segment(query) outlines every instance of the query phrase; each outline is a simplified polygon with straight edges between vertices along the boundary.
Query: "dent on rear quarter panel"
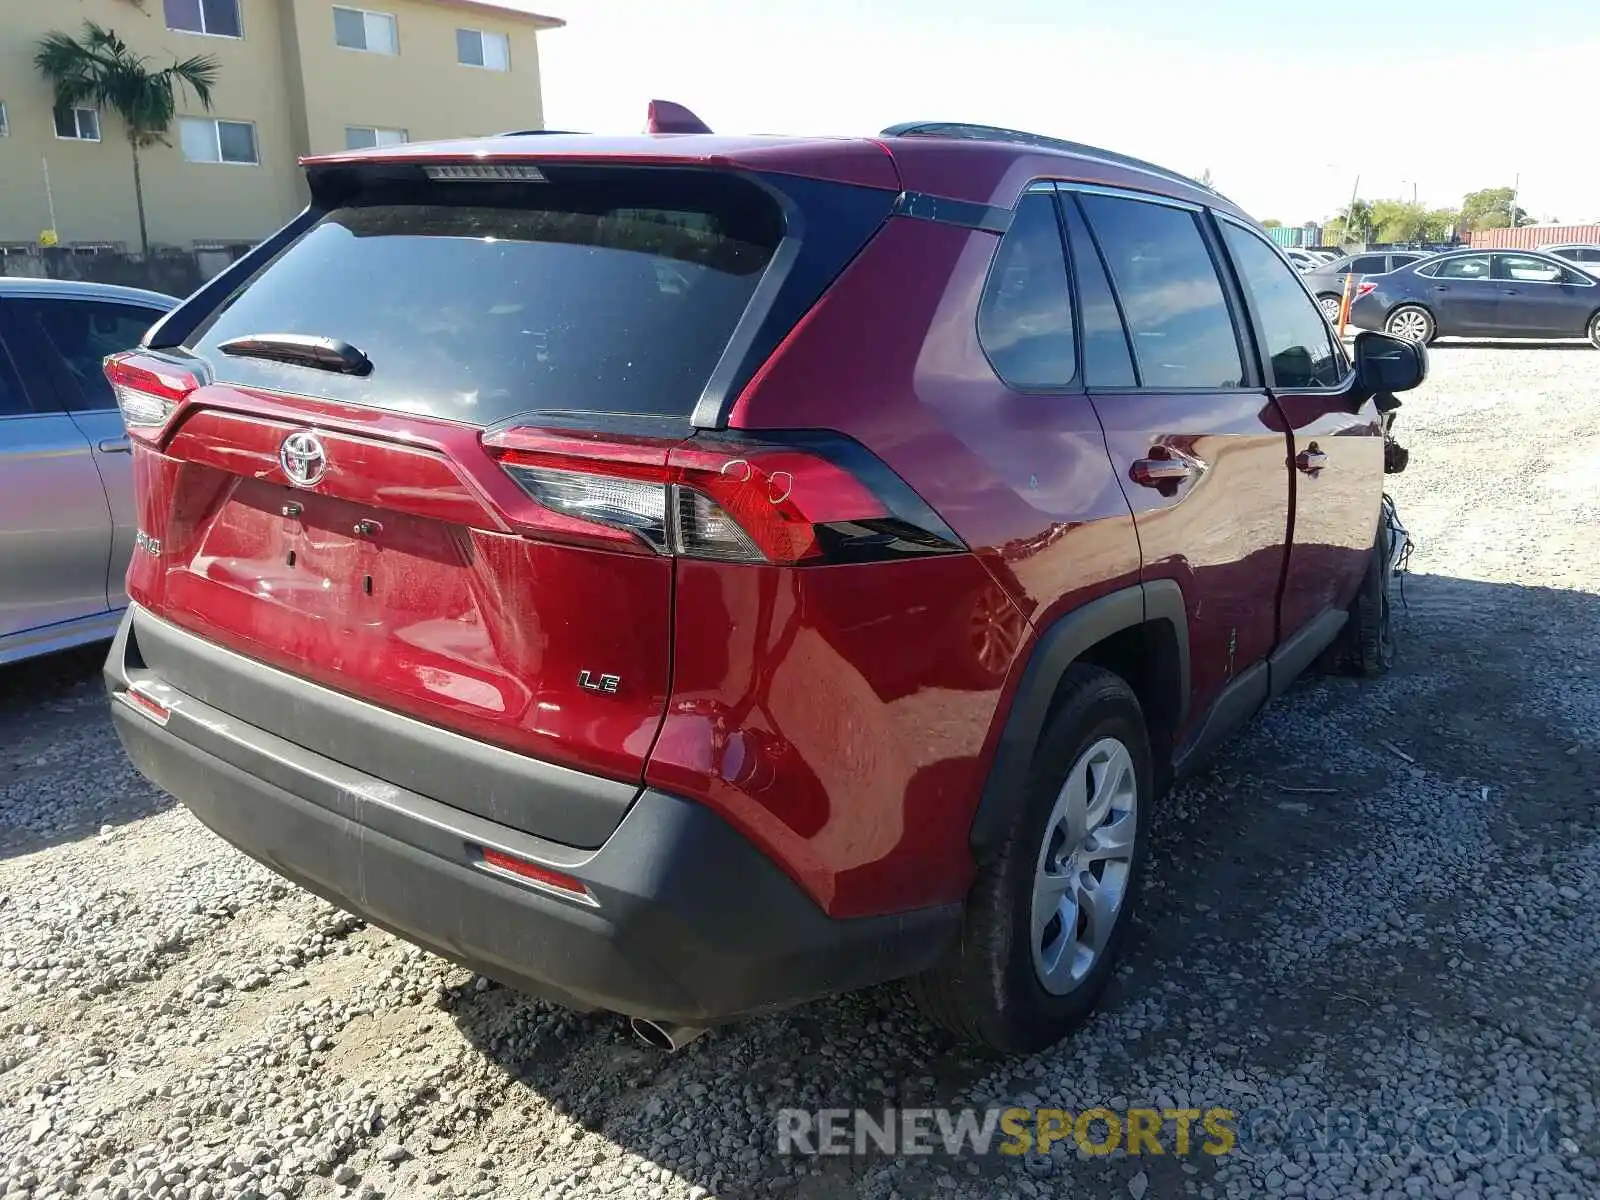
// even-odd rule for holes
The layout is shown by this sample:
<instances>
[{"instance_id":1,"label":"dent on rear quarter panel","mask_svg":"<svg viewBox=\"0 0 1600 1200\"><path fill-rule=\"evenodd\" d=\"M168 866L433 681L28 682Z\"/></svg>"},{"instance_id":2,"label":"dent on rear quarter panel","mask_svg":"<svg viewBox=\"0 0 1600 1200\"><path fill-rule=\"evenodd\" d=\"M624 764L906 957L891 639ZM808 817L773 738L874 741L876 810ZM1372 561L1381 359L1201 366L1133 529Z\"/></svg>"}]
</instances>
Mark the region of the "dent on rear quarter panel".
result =
<instances>
[{"instance_id":1,"label":"dent on rear quarter panel","mask_svg":"<svg viewBox=\"0 0 1600 1200\"><path fill-rule=\"evenodd\" d=\"M679 562L673 697L646 781L710 803L777 859L834 916L889 912L962 898L971 879L970 826L1009 697L1037 625L1139 577L1137 541L1093 411L1084 396L1015 394L996 378L976 340L975 308L998 238L990 234L908 219L893 219L800 324L737 403L730 422L737 429L820 428L842 431L864 444L923 496L972 548L975 555L871 565L782 571ZM975 622L1012 631L1003 669L974 672L970 644Z\"/></svg>"}]
</instances>

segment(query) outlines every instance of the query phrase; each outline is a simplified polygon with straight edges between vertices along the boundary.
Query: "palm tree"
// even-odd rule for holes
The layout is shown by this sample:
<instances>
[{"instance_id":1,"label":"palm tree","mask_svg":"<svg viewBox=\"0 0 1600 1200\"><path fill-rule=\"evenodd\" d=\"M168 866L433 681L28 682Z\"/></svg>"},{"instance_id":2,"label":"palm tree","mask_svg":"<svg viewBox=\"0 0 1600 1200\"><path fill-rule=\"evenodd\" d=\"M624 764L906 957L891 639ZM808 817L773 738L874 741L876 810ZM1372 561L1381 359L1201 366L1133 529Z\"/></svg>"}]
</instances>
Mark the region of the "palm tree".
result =
<instances>
[{"instance_id":1,"label":"palm tree","mask_svg":"<svg viewBox=\"0 0 1600 1200\"><path fill-rule=\"evenodd\" d=\"M56 109L86 105L114 111L123 118L132 152L141 252L147 256L149 249L139 156L140 149L164 141L175 114L177 88L190 88L203 107L209 111L219 66L210 56L195 56L152 71L147 57L133 53L116 33L88 20L79 40L57 30L40 39L34 57L34 66L54 88Z\"/></svg>"}]
</instances>

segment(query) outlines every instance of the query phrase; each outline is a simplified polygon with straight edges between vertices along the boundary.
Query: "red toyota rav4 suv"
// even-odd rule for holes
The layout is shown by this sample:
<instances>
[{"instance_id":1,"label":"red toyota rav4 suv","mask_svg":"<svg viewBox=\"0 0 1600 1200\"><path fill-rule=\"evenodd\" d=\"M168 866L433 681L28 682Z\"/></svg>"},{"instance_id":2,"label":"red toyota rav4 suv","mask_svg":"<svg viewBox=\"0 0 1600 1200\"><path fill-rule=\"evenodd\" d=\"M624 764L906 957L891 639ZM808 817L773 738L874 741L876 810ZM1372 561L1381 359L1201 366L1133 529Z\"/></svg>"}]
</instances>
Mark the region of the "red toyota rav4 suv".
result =
<instances>
[{"instance_id":1,"label":"red toyota rav4 suv","mask_svg":"<svg viewBox=\"0 0 1600 1200\"><path fill-rule=\"evenodd\" d=\"M1172 777L1325 652L1381 667L1388 565L1381 515L1386 395L1421 380L1426 352L1380 334L1363 334L1352 365L1293 269L1239 209L1183 176L1110 152L981 126L900 126L875 139L521 135L312 158L308 211L188 300L108 369L134 440L140 528L126 616L106 667L118 731L136 765L235 845L315 893L475 970L575 1007L616 1010L668 1044L709 1023L903 976L936 1022L1003 1051L1025 1051L1057 1040L1088 1014L1127 933L1153 806Z\"/></svg>"}]
</instances>

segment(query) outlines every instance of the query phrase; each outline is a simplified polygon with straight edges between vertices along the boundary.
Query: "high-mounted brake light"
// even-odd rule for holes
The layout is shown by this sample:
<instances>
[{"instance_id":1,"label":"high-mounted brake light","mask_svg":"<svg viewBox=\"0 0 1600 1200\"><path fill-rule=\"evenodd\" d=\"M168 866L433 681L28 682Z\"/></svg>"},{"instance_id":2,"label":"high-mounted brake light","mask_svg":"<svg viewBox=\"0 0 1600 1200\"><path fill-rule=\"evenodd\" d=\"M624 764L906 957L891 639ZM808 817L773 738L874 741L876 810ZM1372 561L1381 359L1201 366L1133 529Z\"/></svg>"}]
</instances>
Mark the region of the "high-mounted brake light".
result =
<instances>
[{"instance_id":1,"label":"high-mounted brake light","mask_svg":"<svg viewBox=\"0 0 1600 1200\"><path fill-rule=\"evenodd\" d=\"M485 434L483 444L533 501L577 525L572 534L630 550L732 562L806 565L949 552L964 548L958 538L898 477L857 443L833 434L710 435L681 441L633 440L599 441L562 432L519 427Z\"/></svg>"},{"instance_id":2,"label":"high-mounted brake light","mask_svg":"<svg viewBox=\"0 0 1600 1200\"><path fill-rule=\"evenodd\" d=\"M131 434L150 439L156 436L182 402L201 385L200 379L193 373L164 359L142 351L128 351L109 356L104 363L104 371L115 396L125 424Z\"/></svg>"},{"instance_id":3,"label":"high-mounted brake light","mask_svg":"<svg viewBox=\"0 0 1600 1200\"><path fill-rule=\"evenodd\" d=\"M479 164L455 164L433 165L424 168L428 179L438 182L546 182L546 177L540 169L533 165L483 163Z\"/></svg>"},{"instance_id":4,"label":"high-mounted brake light","mask_svg":"<svg viewBox=\"0 0 1600 1200\"><path fill-rule=\"evenodd\" d=\"M1360 282L1357 286L1356 297L1359 298L1368 294L1374 290L1377 286L1376 282Z\"/></svg>"}]
</instances>

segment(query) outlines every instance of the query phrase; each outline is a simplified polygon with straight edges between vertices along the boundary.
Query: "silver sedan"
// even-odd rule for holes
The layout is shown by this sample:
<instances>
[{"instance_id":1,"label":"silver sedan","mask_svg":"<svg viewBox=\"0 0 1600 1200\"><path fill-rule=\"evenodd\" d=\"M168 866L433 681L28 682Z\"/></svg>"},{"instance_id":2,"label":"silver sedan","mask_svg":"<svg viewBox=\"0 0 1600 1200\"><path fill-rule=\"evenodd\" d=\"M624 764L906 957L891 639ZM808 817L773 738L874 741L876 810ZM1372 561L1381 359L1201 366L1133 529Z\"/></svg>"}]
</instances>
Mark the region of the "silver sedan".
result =
<instances>
[{"instance_id":1,"label":"silver sedan","mask_svg":"<svg viewBox=\"0 0 1600 1200\"><path fill-rule=\"evenodd\" d=\"M0 555L0 664L111 637L127 603L124 578L136 531L129 444L116 402L100 368L105 355L137 345L146 330L179 301L159 293L100 284L0 277Z\"/></svg>"}]
</instances>

